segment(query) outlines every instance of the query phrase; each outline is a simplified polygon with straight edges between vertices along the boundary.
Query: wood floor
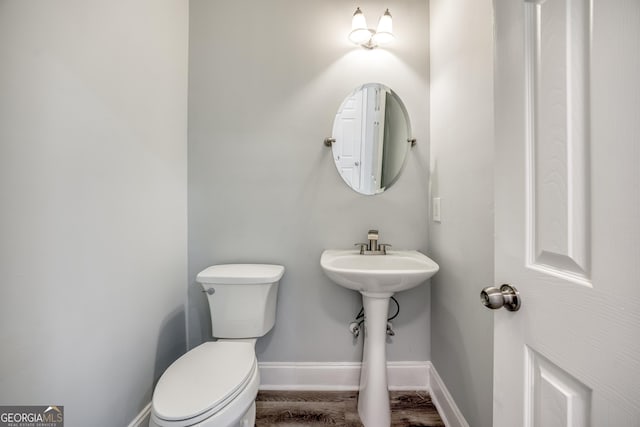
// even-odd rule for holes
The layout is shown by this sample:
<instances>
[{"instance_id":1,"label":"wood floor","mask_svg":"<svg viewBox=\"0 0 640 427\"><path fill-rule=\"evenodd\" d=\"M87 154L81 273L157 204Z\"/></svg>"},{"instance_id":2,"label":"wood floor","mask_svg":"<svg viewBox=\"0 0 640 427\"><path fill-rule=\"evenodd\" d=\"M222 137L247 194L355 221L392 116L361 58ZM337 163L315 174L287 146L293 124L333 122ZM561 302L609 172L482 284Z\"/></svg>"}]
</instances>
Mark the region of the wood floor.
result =
<instances>
[{"instance_id":1,"label":"wood floor","mask_svg":"<svg viewBox=\"0 0 640 427\"><path fill-rule=\"evenodd\" d=\"M357 391L331 391L327 392L291 391L260 391L256 401L257 414L256 419L256 427L277 426L347 426L351 427L362 426L357 411ZM401 392L390 392L391 398L391 427L445 427L427 391L403 391Z\"/></svg>"}]
</instances>

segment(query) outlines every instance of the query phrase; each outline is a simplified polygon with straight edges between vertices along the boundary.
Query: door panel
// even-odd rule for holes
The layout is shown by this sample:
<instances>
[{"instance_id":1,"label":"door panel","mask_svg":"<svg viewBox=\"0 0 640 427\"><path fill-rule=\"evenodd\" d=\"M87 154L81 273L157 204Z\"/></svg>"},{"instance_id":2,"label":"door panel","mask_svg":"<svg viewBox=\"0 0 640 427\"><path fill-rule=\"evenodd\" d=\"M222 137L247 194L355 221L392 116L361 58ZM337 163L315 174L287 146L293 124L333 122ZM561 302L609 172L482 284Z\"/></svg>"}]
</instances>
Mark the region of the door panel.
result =
<instances>
[{"instance_id":1,"label":"door panel","mask_svg":"<svg viewBox=\"0 0 640 427\"><path fill-rule=\"evenodd\" d=\"M640 3L636 0L495 0L496 28L495 93L496 168L495 184L496 234L496 284L508 283L518 288L523 305L518 312L496 311L494 321L494 423L495 427L600 426L640 426L640 78Z\"/></svg>"},{"instance_id":2,"label":"door panel","mask_svg":"<svg viewBox=\"0 0 640 427\"><path fill-rule=\"evenodd\" d=\"M589 133L587 128L589 107L588 62L590 23L589 0L550 0L524 3L526 143L528 195L527 203L528 257L530 267L569 279L579 279L584 285L589 283L589 263L590 243L588 223L589 219Z\"/></svg>"},{"instance_id":3,"label":"door panel","mask_svg":"<svg viewBox=\"0 0 640 427\"><path fill-rule=\"evenodd\" d=\"M588 425L591 411L591 389L585 385L558 366L528 347L526 358L525 409L525 425L536 427L562 427L566 426L577 427Z\"/></svg>"}]
</instances>

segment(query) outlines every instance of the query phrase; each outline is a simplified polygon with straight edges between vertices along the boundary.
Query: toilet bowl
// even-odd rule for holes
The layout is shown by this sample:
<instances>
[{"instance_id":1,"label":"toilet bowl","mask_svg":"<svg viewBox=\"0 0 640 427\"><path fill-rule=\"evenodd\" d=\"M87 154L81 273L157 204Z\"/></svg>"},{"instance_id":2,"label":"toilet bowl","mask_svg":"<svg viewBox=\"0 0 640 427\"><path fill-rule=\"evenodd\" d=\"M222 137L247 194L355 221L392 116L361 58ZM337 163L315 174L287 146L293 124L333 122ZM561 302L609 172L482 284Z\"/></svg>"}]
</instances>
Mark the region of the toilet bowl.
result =
<instances>
[{"instance_id":1,"label":"toilet bowl","mask_svg":"<svg viewBox=\"0 0 640 427\"><path fill-rule=\"evenodd\" d=\"M150 427L184 427L189 426L212 427L249 427L255 425L255 400L259 386L259 374L255 352L256 339L266 334L274 325L278 283L284 272L284 267L277 265L251 264L214 265L200 273L197 278L206 292L212 316L212 331L214 336L226 338L204 343L194 348L175 361L163 374L157 384L153 394Z\"/></svg>"},{"instance_id":2,"label":"toilet bowl","mask_svg":"<svg viewBox=\"0 0 640 427\"><path fill-rule=\"evenodd\" d=\"M174 362L161 378L154 392L150 427L163 426L179 427L196 425L204 427L215 426L253 426L255 419L255 399L258 391L259 376L253 344L242 342L222 342L207 342L193 349Z\"/></svg>"}]
</instances>

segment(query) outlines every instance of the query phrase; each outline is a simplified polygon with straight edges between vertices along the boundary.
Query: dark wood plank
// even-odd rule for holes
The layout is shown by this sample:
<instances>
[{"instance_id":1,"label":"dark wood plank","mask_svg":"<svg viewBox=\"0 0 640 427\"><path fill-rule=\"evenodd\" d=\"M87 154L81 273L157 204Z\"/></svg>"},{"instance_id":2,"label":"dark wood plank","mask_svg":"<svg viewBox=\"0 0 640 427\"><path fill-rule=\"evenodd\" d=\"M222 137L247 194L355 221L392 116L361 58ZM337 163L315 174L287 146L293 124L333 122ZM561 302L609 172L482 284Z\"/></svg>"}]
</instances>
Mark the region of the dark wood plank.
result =
<instances>
[{"instance_id":1,"label":"dark wood plank","mask_svg":"<svg viewBox=\"0 0 640 427\"><path fill-rule=\"evenodd\" d=\"M437 411L430 412L426 411L411 411L407 410L401 411L391 411L391 427L443 427L445 426Z\"/></svg>"},{"instance_id":2,"label":"dark wood plank","mask_svg":"<svg viewBox=\"0 0 640 427\"><path fill-rule=\"evenodd\" d=\"M354 392L354 396L351 400L345 401L345 427L363 427L363 425L358 414L357 403L357 392Z\"/></svg>"},{"instance_id":3,"label":"dark wood plank","mask_svg":"<svg viewBox=\"0 0 640 427\"><path fill-rule=\"evenodd\" d=\"M323 426L327 425L336 426L345 426L345 417L344 402L322 402L318 401L308 402L281 402L256 402L256 409L258 415L256 419L256 426L292 426L296 425L313 426Z\"/></svg>"},{"instance_id":4,"label":"dark wood plank","mask_svg":"<svg viewBox=\"0 0 640 427\"><path fill-rule=\"evenodd\" d=\"M425 391L392 391L390 394L390 400L392 409L414 409L424 407L429 407L433 406L430 395Z\"/></svg>"},{"instance_id":5,"label":"dark wood plank","mask_svg":"<svg viewBox=\"0 0 640 427\"><path fill-rule=\"evenodd\" d=\"M341 391L260 391L256 403L257 414L256 421L256 427L279 426L287 427L298 426L336 426L363 427L357 412L357 392ZM391 411L391 427L445 427L428 393L424 391L395 391L390 393Z\"/></svg>"}]
</instances>

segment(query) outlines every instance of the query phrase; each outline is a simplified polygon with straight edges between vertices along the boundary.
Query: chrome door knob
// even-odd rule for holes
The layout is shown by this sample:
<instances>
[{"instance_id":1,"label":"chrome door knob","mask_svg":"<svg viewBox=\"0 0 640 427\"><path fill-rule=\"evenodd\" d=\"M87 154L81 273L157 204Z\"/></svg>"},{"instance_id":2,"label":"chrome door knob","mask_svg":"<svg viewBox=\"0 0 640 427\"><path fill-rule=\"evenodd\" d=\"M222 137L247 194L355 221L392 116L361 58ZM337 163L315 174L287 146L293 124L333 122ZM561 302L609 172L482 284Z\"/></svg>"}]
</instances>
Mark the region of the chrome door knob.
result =
<instances>
[{"instance_id":1,"label":"chrome door knob","mask_svg":"<svg viewBox=\"0 0 640 427\"><path fill-rule=\"evenodd\" d=\"M509 311L518 311L521 305L521 301L517 289L507 284L504 284L499 288L493 286L484 288L481 292L480 299L484 306L490 309L498 309L503 307Z\"/></svg>"}]
</instances>

